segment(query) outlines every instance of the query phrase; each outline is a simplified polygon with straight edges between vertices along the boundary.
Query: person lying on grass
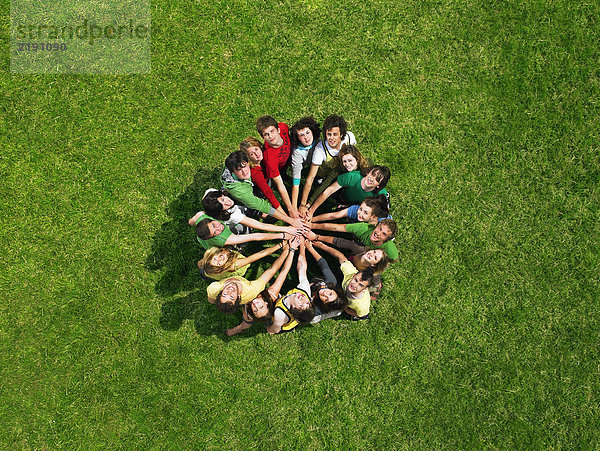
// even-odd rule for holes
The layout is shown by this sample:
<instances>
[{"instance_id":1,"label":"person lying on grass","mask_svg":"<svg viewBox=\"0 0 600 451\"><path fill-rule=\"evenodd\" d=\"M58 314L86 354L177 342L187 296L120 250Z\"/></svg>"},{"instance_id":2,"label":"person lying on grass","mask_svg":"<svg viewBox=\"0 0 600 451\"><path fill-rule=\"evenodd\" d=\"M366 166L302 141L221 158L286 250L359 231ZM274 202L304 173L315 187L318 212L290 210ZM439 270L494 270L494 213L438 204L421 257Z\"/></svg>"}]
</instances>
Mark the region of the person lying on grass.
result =
<instances>
[{"instance_id":1,"label":"person lying on grass","mask_svg":"<svg viewBox=\"0 0 600 451\"><path fill-rule=\"evenodd\" d=\"M362 222L350 224L316 223L311 224L311 228L313 229L352 233L369 249L383 249L391 262L397 261L399 255L396 247L391 240L395 237L397 230L397 226L395 221L391 219L382 219L376 226ZM308 231L304 230L303 233L306 238L312 241L318 240L324 242L333 243L334 237L320 235L316 235L312 230Z\"/></svg>"},{"instance_id":2,"label":"person lying on grass","mask_svg":"<svg viewBox=\"0 0 600 451\"><path fill-rule=\"evenodd\" d=\"M261 217L261 213L243 206L236 205L234 201L222 190L208 189L202 201L207 215L223 222L235 233L248 233L250 228L272 232L284 232L294 235L298 234L302 230L291 226L279 226L272 224L261 222L247 215ZM237 228L240 223L243 227Z\"/></svg>"},{"instance_id":3,"label":"person lying on grass","mask_svg":"<svg viewBox=\"0 0 600 451\"><path fill-rule=\"evenodd\" d=\"M305 246L308 251L315 260L324 278L315 278L311 281L310 290L312 301L316 308L315 317L310 323L315 323L331 317L339 316L344 309L348 304L348 300L343 290L339 285L326 260L319 254L310 241L305 240Z\"/></svg>"},{"instance_id":4,"label":"person lying on grass","mask_svg":"<svg viewBox=\"0 0 600 451\"><path fill-rule=\"evenodd\" d=\"M291 198L292 204L297 210L302 169L309 164L312 159L314 149L319 142L319 138L321 131L319 124L311 117L303 117L294 124L289 132L292 151L292 183Z\"/></svg>"},{"instance_id":5,"label":"person lying on grass","mask_svg":"<svg viewBox=\"0 0 600 451\"><path fill-rule=\"evenodd\" d=\"M342 286L348 299L348 305L343 310L350 319L357 320L368 319L370 308L371 297L368 288L372 284L374 268L370 267L360 272L341 252L321 242L313 242L313 245L327 252L338 259L344 277Z\"/></svg>"},{"instance_id":6,"label":"person lying on grass","mask_svg":"<svg viewBox=\"0 0 600 451\"><path fill-rule=\"evenodd\" d=\"M307 205L307 201L312 188L315 177L325 178L332 169L332 159L337 156L343 144L347 144L356 145L356 140L352 132L347 130L348 126L344 118L336 114L332 114L326 118L323 124L323 138L314 149L310 168L302 193L299 211L300 216L304 216L309 207Z\"/></svg>"},{"instance_id":7,"label":"person lying on grass","mask_svg":"<svg viewBox=\"0 0 600 451\"><path fill-rule=\"evenodd\" d=\"M362 222L375 225L380 221L386 218L392 218L389 214L387 198L382 194L373 197L369 197L362 201L360 205L353 205L347 208L337 211L319 215L312 218L313 223L323 222L345 218L349 218L351 223Z\"/></svg>"},{"instance_id":8,"label":"person lying on grass","mask_svg":"<svg viewBox=\"0 0 600 451\"><path fill-rule=\"evenodd\" d=\"M217 280L221 280L229 277L238 276L243 277L248 269L249 265L273 253L284 246L285 241L269 247L246 257L240 253L230 248L211 247L210 249L206 250L201 260L198 261L198 266L200 271L203 276Z\"/></svg>"},{"instance_id":9,"label":"person lying on grass","mask_svg":"<svg viewBox=\"0 0 600 451\"><path fill-rule=\"evenodd\" d=\"M354 145L343 144L337 156L333 158L331 165L331 169L328 173L327 177L323 180L319 187L314 190L306 204L308 209L322 193L328 187L342 174L354 171L363 171L368 169L371 165L368 161ZM339 196L340 192L337 193Z\"/></svg>"},{"instance_id":10,"label":"person lying on grass","mask_svg":"<svg viewBox=\"0 0 600 451\"><path fill-rule=\"evenodd\" d=\"M245 305L255 298L264 290L267 283L275 274L279 270L288 254L288 248L285 244L281 254L275 261L271 267L267 270L257 279L253 281L249 281L243 277L235 276L211 283L207 288L207 297L209 302L215 304L218 310L223 313L230 314L235 313L240 305Z\"/></svg>"},{"instance_id":11,"label":"person lying on grass","mask_svg":"<svg viewBox=\"0 0 600 451\"><path fill-rule=\"evenodd\" d=\"M273 314L275 306L273 301L278 298L283 284L284 283L293 262L294 252L289 252L290 247L296 250L300 243L299 236L293 240L284 243L287 254L285 262L273 284L267 289L265 289L249 303L242 306L242 321L236 326L226 330L226 336L232 336L238 334L248 329L257 321L262 322L268 325L272 322Z\"/></svg>"},{"instance_id":12,"label":"person lying on grass","mask_svg":"<svg viewBox=\"0 0 600 451\"><path fill-rule=\"evenodd\" d=\"M251 176L251 180L254 185L254 194L261 197L263 196L269 201L273 208L278 209L280 204L267 180L264 170L261 164L264 159L264 154L262 148L262 144L256 138L248 136L239 144L239 150L245 153L248 158Z\"/></svg>"},{"instance_id":13,"label":"person lying on grass","mask_svg":"<svg viewBox=\"0 0 600 451\"><path fill-rule=\"evenodd\" d=\"M280 205L277 209L273 208L266 199L262 199L254 195L253 190L253 184L250 180L251 176L248 158L242 151L237 151L230 154L225 161L225 167L221 177L223 187L234 199L250 208L254 209L274 217L296 227L302 227L302 222L300 218L292 218L286 214Z\"/></svg>"},{"instance_id":14,"label":"person lying on grass","mask_svg":"<svg viewBox=\"0 0 600 451\"><path fill-rule=\"evenodd\" d=\"M253 241L276 240L290 239L302 229L292 228L288 229L294 233L283 232L273 233L251 233L236 235L221 221L215 219L207 215L202 210L188 220L189 224L196 227L196 234L198 242L206 249L213 247L219 247L236 245Z\"/></svg>"},{"instance_id":15,"label":"person lying on grass","mask_svg":"<svg viewBox=\"0 0 600 451\"><path fill-rule=\"evenodd\" d=\"M266 178L272 180L280 194L282 200L285 205L289 215L293 218L299 218L298 212L292 204L288 192L283 182L282 173L284 175L291 162L291 149L288 126L284 123L279 123L272 117L267 114L258 118L256 122L256 130L264 140L264 148L262 165Z\"/></svg>"},{"instance_id":16,"label":"person lying on grass","mask_svg":"<svg viewBox=\"0 0 600 451\"><path fill-rule=\"evenodd\" d=\"M311 322L315 315L315 308L311 302L310 289L310 285L307 276L307 262L306 262L304 241L301 237L302 244L300 246L297 267L299 282L297 288L291 290L284 296L279 298L276 303L273 315L273 322L267 327L267 331L272 334L294 330L300 324L306 324Z\"/></svg>"},{"instance_id":17,"label":"person lying on grass","mask_svg":"<svg viewBox=\"0 0 600 451\"><path fill-rule=\"evenodd\" d=\"M339 175L334 183L324 190L322 194L318 197L308 210L305 215L307 219L313 218L314 214L321 204L331 197L342 188L346 188L339 196L337 200L344 205L360 204L365 198L381 194L388 196L385 186L386 186L391 174L389 168L385 166L372 166L362 174L360 171L354 171Z\"/></svg>"}]
</instances>

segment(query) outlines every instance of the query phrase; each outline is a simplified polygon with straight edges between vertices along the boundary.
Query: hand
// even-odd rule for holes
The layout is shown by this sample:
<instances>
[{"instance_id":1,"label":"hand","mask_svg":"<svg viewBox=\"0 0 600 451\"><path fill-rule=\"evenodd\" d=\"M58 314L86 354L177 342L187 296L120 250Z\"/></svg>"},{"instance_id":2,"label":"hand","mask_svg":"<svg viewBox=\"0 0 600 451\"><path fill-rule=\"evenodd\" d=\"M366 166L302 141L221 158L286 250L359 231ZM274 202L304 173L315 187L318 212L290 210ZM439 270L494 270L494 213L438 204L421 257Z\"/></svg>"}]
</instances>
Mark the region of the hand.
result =
<instances>
[{"instance_id":1,"label":"hand","mask_svg":"<svg viewBox=\"0 0 600 451\"><path fill-rule=\"evenodd\" d=\"M300 218L291 218L292 220L289 224L294 227L302 227L303 222L302 221Z\"/></svg>"},{"instance_id":2,"label":"hand","mask_svg":"<svg viewBox=\"0 0 600 451\"><path fill-rule=\"evenodd\" d=\"M325 244L319 241L315 241L317 240L311 242L314 246L315 247L322 249L324 248Z\"/></svg>"},{"instance_id":3,"label":"hand","mask_svg":"<svg viewBox=\"0 0 600 451\"><path fill-rule=\"evenodd\" d=\"M305 221L309 222L312 221L313 213L310 209L308 209L305 214L304 217Z\"/></svg>"},{"instance_id":4,"label":"hand","mask_svg":"<svg viewBox=\"0 0 600 451\"><path fill-rule=\"evenodd\" d=\"M286 232L283 232L283 236L284 236L283 240L291 240L296 236L295 234L291 234Z\"/></svg>"},{"instance_id":5,"label":"hand","mask_svg":"<svg viewBox=\"0 0 600 451\"><path fill-rule=\"evenodd\" d=\"M285 233L287 233L291 235L300 235L302 232L303 228L299 228L291 226L287 226L289 227L285 227Z\"/></svg>"},{"instance_id":6,"label":"hand","mask_svg":"<svg viewBox=\"0 0 600 451\"><path fill-rule=\"evenodd\" d=\"M313 232L309 230L304 230L303 233L304 237L311 241L315 241L317 239L317 235Z\"/></svg>"},{"instance_id":7,"label":"hand","mask_svg":"<svg viewBox=\"0 0 600 451\"><path fill-rule=\"evenodd\" d=\"M313 246L312 241L308 240L305 240L304 243L305 247L310 251L313 250Z\"/></svg>"},{"instance_id":8,"label":"hand","mask_svg":"<svg viewBox=\"0 0 600 451\"><path fill-rule=\"evenodd\" d=\"M308 210L308 207L305 205L303 205L298 208L298 210L299 216L304 218L307 210Z\"/></svg>"},{"instance_id":9,"label":"hand","mask_svg":"<svg viewBox=\"0 0 600 451\"><path fill-rule=\"evenodd\" d=\"M300 214L299 214L298 210L292 207L292 208L289 209L289 216L294 219L297 218L301 218Z\"/></svg>"},{"instance_id":10,"label":"hand","mask_svg":"<svg viewBox=\"0 0 600 451\"><path fill-rule=\"evenodd\" d=\"M291 239L289 243L291 249L296 250L300 247L300 245L303 239L304 238L300 236L296 236Z\"/></svg>"},{"instance_id":11,"label":"hand","mask_svg":"<svg viewBox=\"0 0 600 451\"><path fill-rule=\"evenodd\" d=\"M240 332L237 330L237 326L226 330L225 332L227 336L231 336L235 335Z\"/></svg>"},{"instance_id":12,"label":"hand","mask_svg":"<svg viewBox=\"0 0 600 451\"><path fill-rule=\"evenodd\" d=\"M285 241L282 241L282 248L284 251L288 251L289 249L289 242L287 240L283 240Z\"/></svg>"}]
</instances>

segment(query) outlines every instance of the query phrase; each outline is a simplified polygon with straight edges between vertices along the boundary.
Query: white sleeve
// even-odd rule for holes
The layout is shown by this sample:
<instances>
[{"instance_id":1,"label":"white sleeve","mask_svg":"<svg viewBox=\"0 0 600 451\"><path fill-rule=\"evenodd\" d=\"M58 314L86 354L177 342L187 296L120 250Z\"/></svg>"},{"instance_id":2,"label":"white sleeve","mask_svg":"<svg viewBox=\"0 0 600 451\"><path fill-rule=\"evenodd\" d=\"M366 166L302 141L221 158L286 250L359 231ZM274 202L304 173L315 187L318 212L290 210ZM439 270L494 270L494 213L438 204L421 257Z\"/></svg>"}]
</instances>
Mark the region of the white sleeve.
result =
<instances>
[{"instance_id":1,"label":"white sleeve","mask_svg":"<svg viewBox=\"0 0 600 451\"><path fill-rule=\"evenodd\" d=\"M304 162L306 158L306 155L303 155L303 153L297 149L294 149L292 156L292 179L301 179L301 173Z\"/></svg>"},{"instance_id":2,"label":"white sleeve","mask_svg":"<svg viewBox=\"0 0 600 451\"><path fill-rule=\"evenodd\" d=\"M319 142L315 148L313 154L312 160L312 164L318 165L322 165L325 160L325 156L326 157L322 142Z\"/></svg>"},{"instance_id":3,"label":"white sleeve","mask_svg":"<svg viewBox=\"0 0 600 451\"><path fill-rule=\"evenodd\" d=\"M303 278L299 276L301 278L300 279L298 286L296 287L304 291L309 294L309 297L311 295L310 286L310 284L307 278Z\"/></svg>"},{"instance_id":4,"label":"white sleeve","mask_svg":"<svg viewBox=\"0 0 600 451\"><path fill-rule=\"evenodd\" d=\"M347 134L348 144L352 145L356 145L356 139L353 133L349 131L347 131Z\"/></svg>"},{"instance_id":5,"label":"white sleeve","mask_svg":"<svg viewBox=\"0 0 600 451\"><path fill-rule=\"evenodd\" d=\"M227 226L235 225L239 223L246 217L242 211L239 206L235 205L229 210L231 214L229 219L225 222Z\"/></svg>"}]
</instances>

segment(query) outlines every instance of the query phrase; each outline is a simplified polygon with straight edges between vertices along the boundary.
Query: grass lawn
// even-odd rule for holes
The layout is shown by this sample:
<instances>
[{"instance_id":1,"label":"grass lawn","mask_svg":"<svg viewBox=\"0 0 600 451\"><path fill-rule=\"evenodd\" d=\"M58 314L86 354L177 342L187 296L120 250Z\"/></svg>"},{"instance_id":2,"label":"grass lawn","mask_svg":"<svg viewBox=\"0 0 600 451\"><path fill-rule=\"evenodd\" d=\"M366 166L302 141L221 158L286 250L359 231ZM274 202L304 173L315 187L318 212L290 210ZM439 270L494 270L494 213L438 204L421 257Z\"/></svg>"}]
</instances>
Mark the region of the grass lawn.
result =
<instances>
[{"instance_id":1,"label":"grass lawn","mask_svg":"<svg viewBox=\"0 0 600 451\"><path fill-rule=\"evenodd\" d=\"M0 447L5 448L397 449L402 448L593 448L600 447L599 259L600 213L599 111L600 7L596 2L539 1L505 2L281 1L157 0L152 3L152 73L145 75L22 75L10 73L8 1L0 4L0 177ZM194 265L203 253L186 221L198 210L204 189L217 186L222 162L246 135L255 135L254 120L264 113L291 124L307 113L322 121L330 112L344 115L365 155L391 168L392 215L398 220L400 260L384 273L384 287L368 322L328 321L281 336L268 337L261 325L230 339L223 332L240 318L222 315L206 302L205 286Z\"/></svg>"}]
</instances>

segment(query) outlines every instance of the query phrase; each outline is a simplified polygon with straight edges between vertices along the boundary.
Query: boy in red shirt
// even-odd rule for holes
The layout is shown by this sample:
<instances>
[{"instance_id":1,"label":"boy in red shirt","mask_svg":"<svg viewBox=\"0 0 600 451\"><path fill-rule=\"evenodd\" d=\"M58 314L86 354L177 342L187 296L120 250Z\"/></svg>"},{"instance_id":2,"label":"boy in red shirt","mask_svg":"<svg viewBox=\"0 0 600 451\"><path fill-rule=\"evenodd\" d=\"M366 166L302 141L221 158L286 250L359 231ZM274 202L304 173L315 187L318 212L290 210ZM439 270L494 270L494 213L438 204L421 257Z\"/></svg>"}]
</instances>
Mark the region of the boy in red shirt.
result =
<instances>
[{"instance_id":1,"label":"boy in red shirt","mask_svg":"<svg viewBox=\"0 0 600 451\"><path fill-rule=\"evenodd\" d=\"M291 148L289 134L289 127L284 123L278 123L272 116L266 115L258 118L256 122L256 128L258 132L264 140L263 162L262 164L266 178L273 180L289 213L290 217L295 218L299 217L298 211L293 207L288 193L283 183L281 173L285 173L291 162Z\"/></svg>"}]
</instances>

